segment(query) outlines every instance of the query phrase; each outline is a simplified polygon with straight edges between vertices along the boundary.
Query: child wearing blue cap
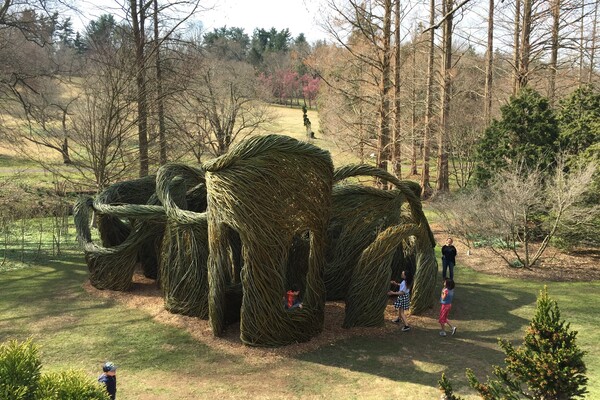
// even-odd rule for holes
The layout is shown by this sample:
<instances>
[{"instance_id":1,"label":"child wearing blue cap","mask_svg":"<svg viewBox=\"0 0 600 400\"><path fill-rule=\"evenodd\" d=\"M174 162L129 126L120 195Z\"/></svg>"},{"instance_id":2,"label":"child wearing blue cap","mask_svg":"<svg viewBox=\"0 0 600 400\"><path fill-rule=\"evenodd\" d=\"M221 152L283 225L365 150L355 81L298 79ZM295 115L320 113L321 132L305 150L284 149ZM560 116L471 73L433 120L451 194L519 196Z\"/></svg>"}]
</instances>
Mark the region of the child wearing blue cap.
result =
<instances>
[{"instance_id":1,"label":"child wearing blue cap","mask_svg":"<svg viewBox=\"0 0 600 400\"><path fill-rule=\"evenodd\" d=\"M98 378L98 382L102 383L106 388L111 400L116 400L116 371L117 367L111 362L107 362L102 366L103 374Z\"/></svg>"}]
</instances>

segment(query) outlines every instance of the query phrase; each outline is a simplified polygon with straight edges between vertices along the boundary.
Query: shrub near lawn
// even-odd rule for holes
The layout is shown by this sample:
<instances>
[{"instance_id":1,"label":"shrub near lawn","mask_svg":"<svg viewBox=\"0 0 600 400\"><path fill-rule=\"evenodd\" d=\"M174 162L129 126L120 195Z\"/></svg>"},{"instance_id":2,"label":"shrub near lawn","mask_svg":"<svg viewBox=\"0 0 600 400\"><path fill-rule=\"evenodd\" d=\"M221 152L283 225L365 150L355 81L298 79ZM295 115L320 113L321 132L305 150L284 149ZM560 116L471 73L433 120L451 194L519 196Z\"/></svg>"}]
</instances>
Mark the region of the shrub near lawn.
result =
<instances>
[{"instance_id":1,"label":"shrub near lawn","mask_svg":"<svg viewBox=\"0 0 600 400\"><path fill-rule=\"evenodd\" d=\"M41 362L38 355L37 347L33 345L30 341L20 344L14 340L0 345L0 399L32 399L41 375Z\"/></svg>"},{"instance_id":2,"label":"shrub near lawn","mask_svg":"<svg viewBox=\"0 0 600 400\"><path fill-rule=\"evenodd\" d=\"M571 330L568 322L562 320L557 302L549 298L546 286L538 297L536 312L526 332L523 345L516 348L507 340L498 341L506 356L504 367L494 366L495 379L488 378L486 383L480 383L471 369L467 369L467 376L471 387L475 389L484 400L522 399L564 400L582 397L587 393L587 369L583 360L585 352L580 349L576 342L577 331ZM461 400L461 397L454 395L451 383L443 373L439 385L443 393L442 398L448 400Z\"/></svg>"},{"instance_id":3,"label":"shrub near lawn","mask_svg":"<svg viewBox=\"0 0 600 400\"><path fill-rule=\"evenodd\" d=\"M55 373L41 374L41 363L38 352L38 348L29 340L22 343L15 341L10 341L0 345L0 400L108 400L109 398L105 388L87 377L84 373L72 370Z\"/></svg>"},{"instance_id":4,"label":"shrub near lawn","mask_svg":"<svg viewBox=\"0 0 600 400\"><path fill-rule=\"evenodd\" d=\"M53 400L104 400L109 399L105 388L90 380L88 376L82 372L73 370L69 370L56 373L50 373L42 375L36 392L36 399Z\"/></svg>"}]
</instances>

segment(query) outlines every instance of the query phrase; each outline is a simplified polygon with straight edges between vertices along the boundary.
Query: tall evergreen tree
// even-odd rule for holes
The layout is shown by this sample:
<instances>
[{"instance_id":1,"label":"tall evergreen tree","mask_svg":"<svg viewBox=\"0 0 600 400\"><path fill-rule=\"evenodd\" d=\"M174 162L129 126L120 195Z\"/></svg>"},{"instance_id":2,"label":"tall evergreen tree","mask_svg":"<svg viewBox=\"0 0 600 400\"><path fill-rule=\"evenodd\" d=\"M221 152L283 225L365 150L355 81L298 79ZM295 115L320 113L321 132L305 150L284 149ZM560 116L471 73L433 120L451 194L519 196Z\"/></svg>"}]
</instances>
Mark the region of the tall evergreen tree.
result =
<instances>
[{"instance_id":1,"label":"tall evergreen tree","mask_svg":"<svg viewBox=\"0 0 600 400\"><path fill-rule=\"evenodd\" d=\"M250 47L250 37L245 33L243 28L235 27L221 27L203 35L203 45L211 54L224 59L231 59L240 61L244 60L247 56L248 51Z\"/></svg>"},{"instance_id":2,"label":"tall evergreen tree","mask_svg":"<svg viewBox=\"0 0 600 400\"><path fill-rule=\"evenodd\" d=\"M486 130L477 150L478 165L475 172L476 180L479 184L485 183L491 178L492 174L505 168L511 164L522 161L529 167L540 166L544 168L550 165L553 161L558 148L557 140L559 136L558 123L547 99L531 88L526 87L521 90L517 96L511 98L510 102L501 108L501 119L493 121Z\"/></svg>"},{"instance_id":3,"label":"tall evergreen tree","mask_svg":"<svg viewBox=\"0 0 600 400\"><path fill-rule=\"evenodd\" d=\"M560 102L560 109L558 113L558 119L560 130L560 143L562 148L570 154L575 155L585 151L591 146L600 142L600 91L589 85L580 87L567 98Z\"/></svg>"}]
</instances>

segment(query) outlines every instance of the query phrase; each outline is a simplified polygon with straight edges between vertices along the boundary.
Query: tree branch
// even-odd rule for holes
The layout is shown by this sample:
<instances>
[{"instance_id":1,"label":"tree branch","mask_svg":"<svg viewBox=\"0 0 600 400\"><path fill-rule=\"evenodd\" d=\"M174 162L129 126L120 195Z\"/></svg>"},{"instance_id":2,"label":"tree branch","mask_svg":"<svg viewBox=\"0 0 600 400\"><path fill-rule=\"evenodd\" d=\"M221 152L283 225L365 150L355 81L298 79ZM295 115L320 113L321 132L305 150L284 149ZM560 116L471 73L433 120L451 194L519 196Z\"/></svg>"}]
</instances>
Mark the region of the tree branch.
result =
<instances>
[{"instance_id":1,"label":"tree branch","mask_svg":"<svg viewBox=\"0 0 600 400\"><path fill-rule=\"evenodd\" d=\"M462 7L472 0L463 0L463 1L451 10L446 14L443 17L438 23L423 30L422 34L423 34L431 30L438 29L444 22L446 20Z\"/></svg>"}]
</instances>

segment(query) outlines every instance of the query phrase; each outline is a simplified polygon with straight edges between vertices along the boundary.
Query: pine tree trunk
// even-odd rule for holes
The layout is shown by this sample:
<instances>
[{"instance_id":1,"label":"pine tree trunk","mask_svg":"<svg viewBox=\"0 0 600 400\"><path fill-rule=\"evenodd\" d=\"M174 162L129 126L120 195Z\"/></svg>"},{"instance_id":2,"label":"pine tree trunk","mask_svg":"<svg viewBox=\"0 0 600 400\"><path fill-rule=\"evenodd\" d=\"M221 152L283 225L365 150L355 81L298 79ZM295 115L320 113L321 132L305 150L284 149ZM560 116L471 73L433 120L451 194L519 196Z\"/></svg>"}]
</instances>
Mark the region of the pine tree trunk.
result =
<instances>
[{"instance_id":1,"label":"pine tree trunk","mask_svg":"<svg viewBox=\"0 0 600 400\"><path fill-rule=\"evenodd\" d=\"M493 46L494 16L494 0L489 0L488 25L487 50L486 55L486 70L484 115L486 124L491 123L492 103L492 95L493 73L493 58L494 50Z\"/></svg>"},{"instance_id":2,"label":"pine tree trunk","mask_svg":"<svg viewBox=\"0 0 600 400\"><path fill-rule=\"evenodd\" d=\"M514 35L514 42L513 65L513 95L517 94L519 90L520 53L520 36L521 0L516 0L515 3Z\"/></svg>"},{"instance_id":3,"label":"pine tree trunk","mask_svg":"<svg viewBox=\"0 0 600 400\"><path fill-rule=\"evenodd\" d=\"M443 27L443 60L441 66L441 75L443 80L441 89L442 91L440 101L440 128L438 134L438 160L437 167L438 173L436 189L441 192L449 192L448 148L449 128L450 130L449 118L452 84L451 70L452 66L452 42L453 14L449 14L444 22ZM443 0L443 15L447 15L453 8L453 0Z\"/></svg>"},{"instance_id":4,"label":"pine tree trunk","mask_svg":"<svg viewBox=\"0 0 600 400\"><path fill-rule=\"evenodd\" d=\"M421 178L420 182L422 190L422 195L425 199L430 196L432 191L430 184L430 170L429 166L430 158L430 141L432 128L433 106L433 95L434 53L434 45L435 33L433 28L429 32L428 66L427 69L426 107L425 124L423 139L423 161ZM435 0L430 0L430 26L435 25Z\"/></svg>"},{"instance_id":5,"label":"pine tree trunk","mask_svg":"<svg viewBox=\"0 0 600 400\"><path fill-rule=\"evenodd\" d=\"M529 69L531 45L530 41L532 17L532 0L523 0L523 19L521 34L522 32L521 41L521 54L519 66L519 82L518 88L520 89L527 86L529 77Z\"/></svg>"},{"instance_id":6,"label":"pine tree trunk","mask_svg":"<svg viewBox=\"0 0 600 400\"><path fill-rule=\"evenodd\" d=\"M380 104L380 130L378 138L377 166L386 171L389 158L390 130L390 108L389 93L392 85L390 77L390 63L391 48L390 44L391 26L392 0L385 0L384 5L385 9L383 31L383 50L382 73L382 84Z\"/></svg>"},{"instance_id":7,"label":"pine tree trunk","mask_svg":"<svg viewBox=\"0 0 600 400\"><path fill-rule=\"evenodd\" d=\"M412 116L411 121L412 152L411 157L411 175L418 175L417 164L417 155L419 147L417 142L416 131L417 116L416 114L417 96L416 83L417 85L416 60L416 40L413 40L412 65L412 103L411 112Z\"/></svg>"},{"instance_id":8,"label":"pine tree trunk","mask_svg":"<svg viewBox=\"0 0 600 400\"><path fill-rule=\"evenodd\" d=\"M147 108L147 100L144 47L145 35L144 22L145 20L143 0L138 8L136 0L130 0L132 22L132 26L136 50L136 58L135 62L136 74L138 121L137 120L138 129L139 163L140 168L138 176L143 177L148 175L149 168L148 147L147 118L148 111Z\"/></svg>"},{"instance_id":9,"label":"pine tree trunk","mask_svg":"<svg viewBox=\"0 0 600 400\"><path fill-rule=\"evenodd\" d=\"M600 2L596 1L594 7L594 14L592 32L592 41L589 53L590 53L590 65L588 75L588 83L591 84L594 75L595 61L595 57L597 37L596 38L597 32L597 23L599 3Z\"/></svg>"},{"instance_id":10,"label":"pine tree trunk","mask_svg":"<svg viewBox=\"0 0 600 400\"><path fill-rule=\"evenodd\" d=\"M561 4L560 0L553 0L551 6L551 12L553 21L551 39L551 51L550 66L549 83L548 96L551 106L554 105L556 94L556 79L558 63L559 30L560 28L560 10Z\"/></svg>"},{"instance_id":11,"label":"pine tree trunk","mask_svg":"<svg viewBox=\"0 0 600 400\"><path fill-rule=\"evenodd\" d=\"M157 110L158 118L159 140L160 155L159 162L161 166L167 163L167 147L166 132L164 110L164 103L162 83L162 68L160 54L160 47L158 23L158 1L154 0L154 31L156 66L156 74Z\"/></svg>"},{"instance_id":12,"label":"pine tree trunk","mask_svg":"<svg viewBox=\"0 0 600 400\"><path fill-rule=\"evenodd\" d=\"M401 178L401 128L401 109L400 86L400 67L401 69L400 57L400 1L396 0L395 3L394 15L395 19L395 41L394 45L395 53L394 76L394 111L395 119L393 141L392 154L393 172L396 177Z\"/></svg>"},{"instance_id":13,"label":"pine tree trunk","mask_svg":"<svg viewBox=\"0 0 600 400\"><path fill-rule=\"evenodd\" d=\"M579 69L578 82L580 88L583 85L584 79L584 63L586 50L585 25L585 17L586 13L585 4L581 5L580 30L580 36L579 40L580 44L579 59Z\"/></svg>"}]
</instances>

